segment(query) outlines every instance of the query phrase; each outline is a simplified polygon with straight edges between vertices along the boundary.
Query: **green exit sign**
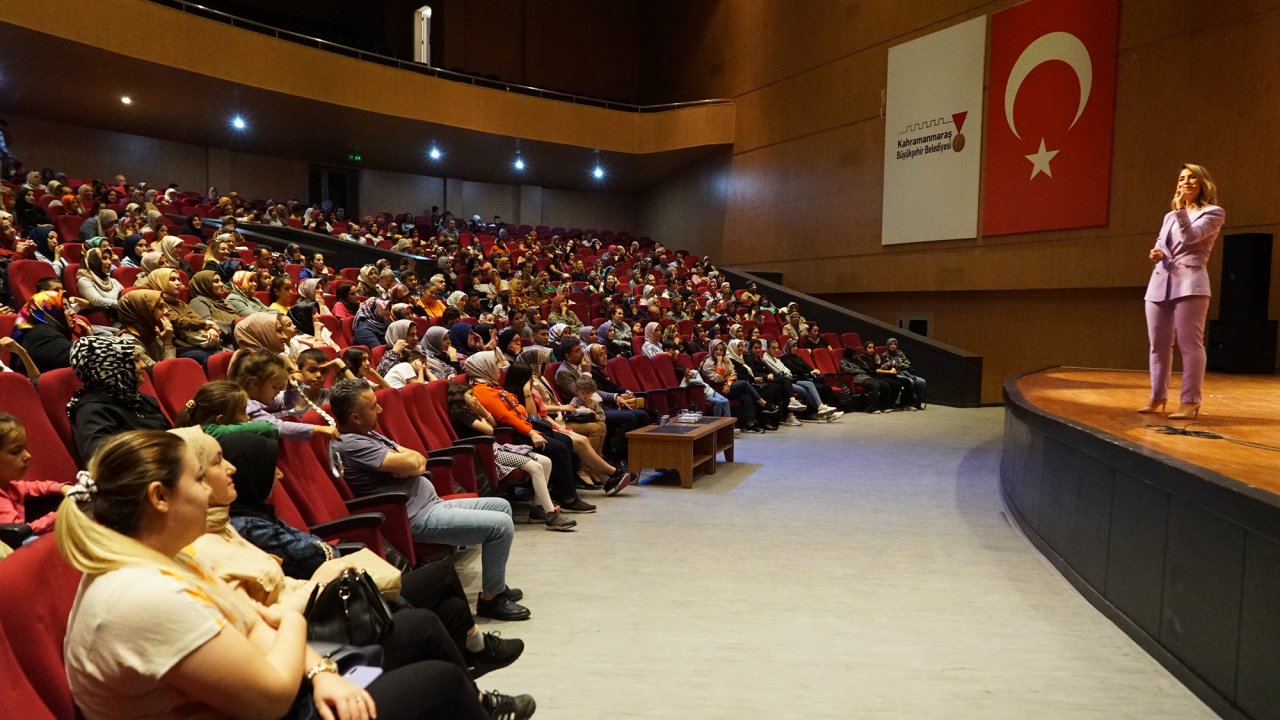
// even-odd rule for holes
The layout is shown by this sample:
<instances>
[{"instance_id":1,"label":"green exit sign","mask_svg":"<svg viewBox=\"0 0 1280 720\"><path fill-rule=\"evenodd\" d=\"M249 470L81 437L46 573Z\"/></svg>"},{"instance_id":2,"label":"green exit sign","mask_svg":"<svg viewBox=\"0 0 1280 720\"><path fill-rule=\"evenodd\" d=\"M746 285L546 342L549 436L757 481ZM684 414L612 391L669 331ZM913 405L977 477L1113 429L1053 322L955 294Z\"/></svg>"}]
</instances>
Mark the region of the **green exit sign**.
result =
<instances>
[{"instance_id":1,"label":"green exit sign","mask_svg":"<svg viewBox=\"0 0 1280 720\"><path fill-rule=\"evenodd\" d=\"M354 162L362 162L362 154L355 152L350 152L347 157L349 161Z\"/></svg>"}]
</instances>

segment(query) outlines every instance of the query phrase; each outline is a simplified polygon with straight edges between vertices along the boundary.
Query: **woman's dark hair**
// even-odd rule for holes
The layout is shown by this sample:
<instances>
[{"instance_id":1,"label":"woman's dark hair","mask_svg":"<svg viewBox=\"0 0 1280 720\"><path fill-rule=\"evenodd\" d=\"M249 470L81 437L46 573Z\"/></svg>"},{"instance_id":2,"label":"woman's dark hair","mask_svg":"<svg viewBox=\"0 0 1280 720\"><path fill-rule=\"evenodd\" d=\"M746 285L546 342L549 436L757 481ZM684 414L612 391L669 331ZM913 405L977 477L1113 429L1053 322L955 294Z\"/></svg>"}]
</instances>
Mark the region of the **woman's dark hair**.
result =
<instances>
[{"instance_id":1,"label":"woman's dark hair","mask_svg":"<svg viewBox=\"0 0 1280 720\"><path fill-rule=\"evenodd\" d=\"M763 343L761 338L754 338L749 340L748 345L749 350L754 350L757 346L764 347Z\"/></svg>"},{"instance_id":2,"label":"woman's dark hair","mask_svg":"<svg viewBox=\"0 0 1280 720\"><path fill-rule=\"evenodd\" d=\"M441 315L441 323L447 327L451 326L460 320L461 314L457 308L449 305Z\"/></svg>"},{"instance_id":3,"label":"woman's dark hair","mask_svg":"<svg viewBox=\"0 0 1280 720\"><path fill-rule=\"evenodd\" d=\"M336 301L341 302L345 304L349 302L349 298L355 287L352 283L345 281L337 284L334 294Z\"/></svg>"},{"instance_id":4,"label":"woman's dark hair","mask_svg":"<svg viewBox=\"0 0 1280 720\"><path fill-rule=\"evenodd\" d=\"M447 388L447 404L450 409L460 409L465 406L465 397L467 393L471 391L471 387L465 383L449 382Z\"/></svg>"},{"instance_id":5,"label":"woman's dark hair","mask_svg":"<svg viewBox=\"0 0 1280 720\"><path fill-rule=\"evenodd\" d=\"M277 301L278 296L288 282L291 282L291 277L285 273L272 278L270 286L270 290L271 298L273 302Z\"/></svg>"},{"instance_id":6,"label":"woman's dark hair","mask_svg":"<svg viewBox=\"0 0 1280 720\"><path fill-rule=\"evenodd\" d=\"M508 367L503 383L503 388L514 395L523 402L525 395L525 391L524 387L533 377L532 370L530 366L522 362L518 362Z\"/></svg>"},{"instance_id":7,"label":"woman's dark hair","mask_svg":"<svg viewBox=\"0 0 1280 720\"><path fill-rule=\"evenodd\" d=\"M348 347L342 354L342 359L347 368L355 375L359 378L360 372L367 360L368 356L366 349L358 347Z\"/></svg>"}]
</instances>

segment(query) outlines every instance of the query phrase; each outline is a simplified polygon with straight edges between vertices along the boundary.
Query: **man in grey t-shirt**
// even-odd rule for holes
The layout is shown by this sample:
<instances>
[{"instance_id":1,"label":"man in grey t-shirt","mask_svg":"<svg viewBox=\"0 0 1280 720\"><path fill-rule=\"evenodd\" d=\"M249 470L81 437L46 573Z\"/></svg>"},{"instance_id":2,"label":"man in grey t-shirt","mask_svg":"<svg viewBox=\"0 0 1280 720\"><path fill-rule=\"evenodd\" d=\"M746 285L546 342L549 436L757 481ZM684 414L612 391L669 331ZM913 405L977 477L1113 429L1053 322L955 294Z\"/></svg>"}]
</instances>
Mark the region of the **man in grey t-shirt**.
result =
<instances>
[{"instance_id":1,"label":"man in grey t-shirt","mask_svg":"<svg viewBox=\"0 0 1280 720\"><path fill-rule=\"evenodd\" d=\"M361 380L342 380L331 389L330 403L341 434L334 442L342 458L347 482L355 494L364 495L386 491L406 492L409 497L407 510L413 535L417 541L454 545L482 545L482 589L475 614L499 620L522 620L530 617L530 611L518 603L523 593L506 585L505 570L514 534L510 504L503 498L484 498L441 500L425 475L426 459L420 453L400 445L375 430L382 409L369 385Z\"/></svg>"}]
</instances>

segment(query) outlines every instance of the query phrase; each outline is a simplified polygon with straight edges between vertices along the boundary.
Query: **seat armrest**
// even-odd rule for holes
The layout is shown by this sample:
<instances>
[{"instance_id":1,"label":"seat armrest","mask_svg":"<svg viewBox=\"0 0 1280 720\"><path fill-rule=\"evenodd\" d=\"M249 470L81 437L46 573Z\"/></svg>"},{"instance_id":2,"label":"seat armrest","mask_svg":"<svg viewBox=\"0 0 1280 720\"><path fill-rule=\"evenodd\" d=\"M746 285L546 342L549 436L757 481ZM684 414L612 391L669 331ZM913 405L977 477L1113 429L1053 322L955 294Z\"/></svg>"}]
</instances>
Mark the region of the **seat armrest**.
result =
<instances>
[{"instance_id":1,"label":"seat armrest","mask_svg":"<svg viewBox=\"0 0 1280 720\"><path fill-rule=\"evenodd\" d=\"M455 463L455 459L451 457L431 457L429 456L426 461L426 468L452 468Z\"/></svg>"},{"instance_id":2,"label":"seat armrest","mask_svg":"<svg viewBox=\"0 0 1280 720\"><path fill-rule=\"evenodd\" d=\"M314 525L309 528L312 534L322 537L340 536L344 531L379 528L385 521L385 515L377 512L362 512Z\"/></svg>"},{"instance_id":3,"label":"seat armrest","mask_svg":"<svg viewBox=\"0 0 1280 720\"><path fill-rule=\"evenodd\" d=\"M29 538L33 535L33 531L30 525L23 523L6 523L0 525L0 542L8 546L13 549L18 549Z\"/></svg>"},{"instance_id":4,"label":"seat armrest","mask_svg":"<svg viewBox=\"0 0 1280 720\"><path fill-rule=\"evenodd\" d=\"M344 556L352 554L364 549L369 549L367 545L361 542L340 542L334 547Z\"/></svg>"},{"instance_id":5,"label":"seat armrest","mask_svg":"<svg viewBox=\"0 0 1280 720\"><path fill-rule=\"evenodd\" d=\"M351 499L345 502L347 509L353 512L358 512L384 506L403 506L407 505L409 497L407 493L399 492L383 492Z\"/></svg>"},{"instance_id":6,"label":"seat armrest","mask_svg":"<svg viewBox=\"0 0 1280 720\"><path fill-rule=\"evenodd\" d=\"M478 435L474 436L470 436L457 439L452 447L466 447L484 445L492 446L497 442L497 438L492 435ZM513 432L510 428L506 428L508 433ZM504 428L497 428L495 431L499 430Z\"/></svg>"}]
</instances>

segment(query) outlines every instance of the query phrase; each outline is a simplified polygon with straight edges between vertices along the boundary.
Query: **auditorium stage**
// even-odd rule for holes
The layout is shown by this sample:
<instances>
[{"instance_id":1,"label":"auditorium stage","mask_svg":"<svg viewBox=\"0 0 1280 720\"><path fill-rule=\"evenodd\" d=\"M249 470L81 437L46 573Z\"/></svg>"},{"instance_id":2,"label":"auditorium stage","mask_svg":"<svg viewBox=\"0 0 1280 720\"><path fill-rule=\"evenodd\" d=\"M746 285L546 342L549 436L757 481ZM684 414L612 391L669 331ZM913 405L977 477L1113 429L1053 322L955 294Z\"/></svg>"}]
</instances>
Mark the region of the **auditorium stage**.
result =
<instances>
[{"instance_id":1,"label":"auditorium stage","mask_svg":"<svg viewBox=\"0 0 1280 720\"><path fill-rule=\"evenodd\" d=\"M1163 415L1138 414L1133 410L1145 404L1150 392L1147 371L1104 370L1060 367L1020 376L1015 385L1028 403L1066 420L1125 441L1280 496L1280 376L1250 376L1207 374L1201 413L1197 420L1167 421ZM1206 439L1183 435L1162 434L1156 429L1164 425L1220 435L1225 439ZM1177 410L1175 377L1167 410ZM1270 450L1246 444L1271 446Z\"/></svg>"},{"instance_id":2,"label":"auditorium stage","mask_svg":"<svg viewBox=\"0 0 1280 720\"><path fill-rule=\"evenodd\" d=\"M1280 663L1274 662L1275 648L1280 647L1280 492L1280 449L1280 431L1280 377L1208 375L1201 417L1196 421L1167 421L1163 416L1134 413L1149 396L1146 372L1054 367L1009 378L1004 385L1006 421L1001 467L1001 493L1012 520L1077 590L1224 718L1280 718ZM1175 428L1219 434L1223 439L1161 434L1154 427L1168 423Z\"/></svg>"}]
</instances>

